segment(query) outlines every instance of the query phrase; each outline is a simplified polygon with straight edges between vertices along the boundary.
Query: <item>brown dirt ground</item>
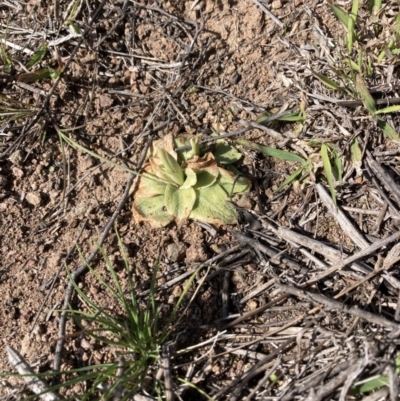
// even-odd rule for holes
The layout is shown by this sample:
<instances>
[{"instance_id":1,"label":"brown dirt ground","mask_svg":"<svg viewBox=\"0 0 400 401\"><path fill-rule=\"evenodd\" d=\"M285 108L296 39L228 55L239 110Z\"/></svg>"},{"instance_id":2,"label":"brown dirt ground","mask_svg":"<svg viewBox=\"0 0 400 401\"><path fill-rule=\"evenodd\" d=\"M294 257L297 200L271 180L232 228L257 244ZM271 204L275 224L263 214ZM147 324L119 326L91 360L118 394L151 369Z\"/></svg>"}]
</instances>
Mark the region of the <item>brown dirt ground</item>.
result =
<instances>
[{"instance_id":1,"label":"brown dirt ground","mask_svg":"<svg viewBox=\"0 0 400 401\"><path fill-rule=\"evenodd\" d=\"M274 123L271 127L285 136L282 142L256 129L247 132L244 138L293 152L317 133L322 139L340 135L330 109L307 97L305 91L333 95L312 76L309 68L324 57L323 49L317 46L316 25L330 38L343 38L343 30L326 4L319 1L272 1L268 7L286 26L283 31L250 0L206 0L198 2L164 1L159 9L145 3L126 2L129 12L127 18L121 18L123 2L107 2L92 30L80 48L49 102L50 112L38 121L22 140L18 140L23 126L31 117L4 124L0 136L0 288L1 295L0 320L0 371L10 371L5 351L7 345L19 350L31 365L43 371L51 369L58 332L59 314L68 281L64 263L72 270L82 264L75 245L87 256L121 200L129 174L60 143L55 128L59 127L82 145L102 156L134 168L140 159L148 136L142 133L169 120L167 127L156 134L159 138L167 132L209 135L212 128L230 132L241 128L239 120L254 121L265 112L275 112L298 107L303 99L310 106L309 121L298 136L295 124ZM136 283L140 292L148 288L156 258L161 255L157 284L161 285L216 255L216 251L236 245L225 226L214 233L191 221L156 230L134 223L130 209L131 199L118 216L118 231L126 247ZM333 217L325 214L316 224L311 215L319 212L314 191L300 185L278 197L273 192L294 169L293 165L244 149L243 171L256 177L258 192L243 200L241 206L266 215L280 225L293 228L305 216L311 220L301 225L301 229L350 252L354 250L353 242L339 229ZM55 19L53 2L30 0L25 4L16 2L0 3L0 22L10 24L9 41L35 50L44 42L68 35L68 29ZM213 324L222 317L223 276L216 274L207 280L185 318L181 348L205 341L216 334ZM310 308L308 303L290 297L286 302L229 329L237 338L236 345L254 336L262 336L257 351L268 354L293 333L289 332L275 343L268 341L268 330L302 314ZM255 254L249 254L230 275L230 314L243 314L274 299L276 292L268 291L241 303L241 299L252 290L269 282L268 268L262 267ZM48 79L30 82L22 67L30 57L12 48L6 48L12 62L11 72L3 68L1 75L2 94L34 106L40 106L54 81ZM197 384L213 395L255 364L254 359L237 355L211 360L209 372L202 372ZM83 337L66 342L62 368L71 368L87 362L102 363L115 359L114 349L83 345L91 338ZM355 176L339 195L344 206L380 211L381 203L376 192L364 178ZM348 323L325 312L315 315L313 323L326 332L317 341L331 345L328 331L342 333ZM80 282L80 287L100 305L115 308L101 284L89 273ZM41 64L57 68L58 63L67 61L78 39L72 38L47 53ZM14 378L0 379L0 395L9 399L20 399L20 381ZM158 294L157 301L170 311L182 289L182 283ZM118 267L122 256L112 229L103 248ZM370 235L377 215L352 215L360 230ZM89 10L84 4L75 21L83 30L100 2L92 1ZM343 115L339 123L353 134L361 125L362 117L357 110L351 119ZM378 238L395 231L399 221L388 217L374 234ZM171 243L183 246L183 258L178 261L171 260ZM98 257L92 263L101 276L108 280L108 274L102 259ZM364 305L365 295L360 291L351 299ZM389 149L385 140L379 139L373 145L383 150ZM200 348L189 358L196 359L209 349ZM225 352L231 344L215 348L214 354ZM334 292L336 283L328 280L329 293ZM73 333L78 329L70 322L66 333ZM60 1L61 17L69 2ZM122 268L117 270L122 282L127 278ZM44 302L54 278L55 282L49 298ZM350 349L350 345L337 352L342 356ZM295 248L291 248L292 256L302 257Z\"/></svg>"}]
</instances>

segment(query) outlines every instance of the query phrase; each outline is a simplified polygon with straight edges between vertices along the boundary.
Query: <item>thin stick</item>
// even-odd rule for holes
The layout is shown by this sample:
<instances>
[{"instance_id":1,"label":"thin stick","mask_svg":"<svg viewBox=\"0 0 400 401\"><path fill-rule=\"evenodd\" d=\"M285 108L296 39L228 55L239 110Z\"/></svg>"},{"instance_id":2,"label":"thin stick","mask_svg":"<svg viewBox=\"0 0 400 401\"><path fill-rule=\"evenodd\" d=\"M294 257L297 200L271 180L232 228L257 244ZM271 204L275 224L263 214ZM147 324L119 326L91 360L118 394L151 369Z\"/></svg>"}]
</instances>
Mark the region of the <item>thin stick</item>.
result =
<instances>
[{"instance_id":1,"label":"thin stick","mask_svg":"<svg viewBox=\"0 0 400 401\"><path fill-rule=\"evenodd\" d=\"M261 10L271 18L278 26L282 28L285 25L272 13L258 0L253 0L254 3L259 6Z\"/></svg>"},{"instance_id":2,"label":"thin stick","mask_svg":"<svg viewBox=\"0 0 400 401\"><path fill-rule=\"evenodd\" d=\"M30 56L32 56L34 53L35 52L25 47L15 44L4 39L0 38L0 43L20 51L29 55Z\"/></svg>"},{"instance_id":3,"label":"thin stick","mask_svg":"<svg viewBox=\"0 0 400 401\"><path fill-rule=\"evenodd\" d=\"M302 246L307 248L322 255L332 264L337 261L343 259L343 257L347 257L345 260L347 260L349 255L319 241L315 240L304 235L298 233L285 227L278 227L278 234L282 239L298 246ZM361 271L367 274L372 270L365 266L360 263L355 263L351 268L357 271Z\"/></svg>"},{"instance_id":4,"label":"thin stick","mask_svg":"<svg viewBox=\"0 0 400 401\"><path fill-rule=\"evenodd\" d=\"M321 200L326 207L333 216L342 229L347 235L359 248L363 249L369 247L369 242L365 240L363 236L356 227L354 227L350 221L340 208L335 206L331 198L325 189L321 184L317 184L316 188Z\"/></svg>"},{"instance_id":5,"label":"thin stick","mask_svg":"<svg viewBox=\"0 0 400 401\"><path fill-rule=\"evenodd\" d=\"M356 306L352 306L350 307L342 303L332 299L330 299L320 294L308 292L301 289L293 286L289 286L281 284L276 284L276 287L286 294L294 295L300 298L305 299L311 302L316 303L322 304L330 310L334 310L351 314L351 315L365 320L373 324L385 327L392 330L399 330L400 326L399 324L386 319L380 316L367 311L363 310Z\"/></svg>"},{"instance_id":6,"label":"thin stick","mask_svg":"<svg viewBox=\"0 0 400 401\"><path fill-rule=\"evenodd\" d=\"M25 360L15 349L10 346L7 346L6 349L8 356L9 362L14 368L23 378L27 384L30 389L36 394L38 394L41 399L45 401L56 401L61 399L56 393L49 391L47 384L42 381L35 373L29 365Z\"/></svg>"},{"instance_id":7,"label":"thin stick","mask_svg":"<svg viewBox=\"0 0 400 401\"><path fill-rule=\"evenodd\" d=\"M367 149L366 151L367 157L367 161L371 169L377 177L380 180L387 190L387 191L391 193L395 199L398 205L400 205L400 189L395 181L380 164L375 161L371 153Z\"/></svg>"},{"instance_id":8,"label":"thin stick","mask_svg":"<svg viewBox=\"0 0 400 401\"><path fill-rule=\"evenodd\" d=\"M331 268L320 275L315 277L315 278L308 281L301 287L308 286L319 281L335 272L340 270L344 267L358 260L370 255L378 250L399 239L400 239L400 231L399 231L384 239L378 241L372 244L367 248L362 250L347 258L342 261L338 261L336 266Z\"/></svg>"}]
</instances>

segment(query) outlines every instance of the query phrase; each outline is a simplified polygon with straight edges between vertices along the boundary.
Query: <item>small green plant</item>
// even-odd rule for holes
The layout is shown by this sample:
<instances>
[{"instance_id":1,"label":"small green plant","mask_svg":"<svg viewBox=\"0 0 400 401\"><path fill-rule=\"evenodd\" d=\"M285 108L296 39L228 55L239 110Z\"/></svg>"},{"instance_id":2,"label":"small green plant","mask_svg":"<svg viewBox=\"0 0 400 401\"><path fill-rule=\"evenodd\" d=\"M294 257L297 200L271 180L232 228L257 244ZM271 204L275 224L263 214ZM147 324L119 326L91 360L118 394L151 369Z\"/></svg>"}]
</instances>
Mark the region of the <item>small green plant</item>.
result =
<instances>
[{"instance_id":1,"label":"small green plant","mask_svg":"<svg viewBox=\"0 0 400 401\"><path fill-rule=\"evenodd\" d=\"M136 296L137 291L123 243L117 233L118 242L127 279L124 279L125 285L121 282L113 265L103 248L99 248L108 270L110 280L104 279L85 261L89 270L106 291L106 305L112 305L112 310L94 301L73 281L74 287L83 305L83 311L72 308L67 312L79 328L77 335L86 337L90 342L107 347L109 355L113 355L115 360L104 364L90 365L75 369L60 371L59 376L59 384L46 388L41 395L59 391L64 394L68 390L68 399L84 401L89 400L115 400L117 392L120 400L130 400L136 394L143 391L161 399L165 396L165 382L156 375L162 348L169 340L176 326L189 306L195 295L192 296L184 310L181 310L182 303L202 267L199 267L187 281L180 296L168 317L163 315L161 308L156 301L156 280L158 261L154 262L152 279L147 301L140 302ZM32 376L43 378L53 377L55 373L39 373ZM35 398L27 397L25 401Z\"/></svg>"},{"instance_id":2,"label":"small green plant","mask_svg":"<svg viewBox=\"0 0 400 401\"><path fill-rule=\"evenodd\" d=\"M363 19L358 19L359 1L353 0L351 11L348 13L340 7L329 1L329 5L338 19L346 29L346 51L341 53L338 62L329 67L334 76L333 79L324 74L312 71L314 75L327 87L358 100L362 101L366 110L375 120L377 125L389 139L400 141L400 137L394 128L379 115L400 111L399 105L377 109L376 104L364 81L365 77L371 76L374 70L384 58L392 58L400 53L400 12L394 17L389 15L382 18L385 12L381 7L381 0L370 0L368 9L369 15Z\"/></svg>"},{"instance_id":3,"label":"small green plant","mask_svg":"<svg viewBox=\"0 0 400 401\"><path fill-rule=\"evenodd\" d=\"M371 377L356 384L350 389L350 395L358 395L368 393L376 390L385 386L389 386L390 384L389 378L385 375L378 375L380 376ZM395 359L395 368L397 374L400 374L400 358L398 355Z\"/></svg>"},{"instance_id":4,"label":"small green plant","mask_svg":"<svg viewBox=\"0 0 400 401\"><path fill-rule=\"evenodd\" d=\"M34 116L37 112L39 108L37 106L19 101L0 94L0 124L9 123L7 122L15 121L28 118Z\"/></svg>"},{"instance_id":5,"label":"small green plant","mask_svg":"<svg viewBox=\"0 0 400 401\"><path fill-rule=\"evenodd\" d=\"M294 153L289 152L261 145L245 140L237 140L237 143L250 148L261 152L269 156L286 161L299 163L302 165L298 169L287 178L284 181L277 190L278 192L300 178L303 172L309 173L317 171L322 163L325 178L329 186L333 202L336 204L336 200L335 181L341 181L342 179L343 168L341 160L334 144L332 143L321 143L317 141L310 141L308 145L316 148L320 148L319 153L312 153L307 160Z\"/></svg>"},{"instance_id":6,"label":"small green plant","mask_svg":"<svg viewBox=\"0 0 400 401\"><path fill-rule=\"evenodd\" d=\"M224 224L235 224L237 220L236 210L227 203L232 195L249 191L251 185L249 180L241 176L231 164L239 160L242 156L236 149L224 143L217 143L214 153L208 151L201 157L198 139L194 137L179 137L174 139L172 135L167 135L161 140L154 142L148 161L139 180L139 185L133 206L133 214L137 222L147 221L154 227L162 227L175 220L193 219L217 225ZM175 152L176 146L187 146L190 142L190 150Z\"/></svg>"}]
</instances>

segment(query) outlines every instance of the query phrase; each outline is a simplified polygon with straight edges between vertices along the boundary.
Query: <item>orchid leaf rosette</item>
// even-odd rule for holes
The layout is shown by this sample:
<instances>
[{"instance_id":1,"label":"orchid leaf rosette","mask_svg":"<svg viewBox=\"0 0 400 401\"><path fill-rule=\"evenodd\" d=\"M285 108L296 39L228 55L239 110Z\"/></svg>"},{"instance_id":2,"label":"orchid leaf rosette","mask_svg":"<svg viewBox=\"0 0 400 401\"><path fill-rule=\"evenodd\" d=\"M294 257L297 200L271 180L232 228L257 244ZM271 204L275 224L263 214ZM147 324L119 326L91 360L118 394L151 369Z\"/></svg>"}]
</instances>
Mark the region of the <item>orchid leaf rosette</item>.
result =
<instances>
[{"instance_id":1,"label":"orchid leaf rosette","mask_svg":"<svg viewBox=\"0 0 400 401\"><path fill-rule=\"evenodd\" d=\"M214 153L208 152L201 156L199 146L198 138L185 136L175 138L170 134L162 139L154 142L148 159L139 178L139 183L133 206L133 212L136 222L148 221L153 227L162 227L174 220L181 221L185 219L192 219L216 225L227 224L235 224L237 220L236 210L226 202L236 194L250 191L251 184L249 180L239 175L239 173L231 164L239 160L242 156L236 149L225 143L217 143ZM190 149L179 152L174 151L176 147L180 147L190 145Z\"/></svg>"}]
</instances>

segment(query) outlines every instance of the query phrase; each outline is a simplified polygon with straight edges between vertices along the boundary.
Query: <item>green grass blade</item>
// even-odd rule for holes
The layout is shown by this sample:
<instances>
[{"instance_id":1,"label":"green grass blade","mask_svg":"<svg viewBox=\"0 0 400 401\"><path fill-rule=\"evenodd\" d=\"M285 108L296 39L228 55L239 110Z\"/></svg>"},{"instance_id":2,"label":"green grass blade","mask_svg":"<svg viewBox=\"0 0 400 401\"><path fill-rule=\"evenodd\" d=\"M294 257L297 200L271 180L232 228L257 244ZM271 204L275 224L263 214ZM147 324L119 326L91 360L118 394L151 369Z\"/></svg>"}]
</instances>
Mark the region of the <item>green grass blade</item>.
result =
<instances>
[{"instance_id":1,"label":"green grass blade","mask_svg":"<svg viewBox=\"0 0 400 401\"><path fill-rule=\"evenodd\" d=\"M353 60L349 59L347 59L348 62L351 68L352 69L358 73L362 72L361 71L361 68L359 64L355 63Z\"/></svg>"},{"instance_id":2,"label":"green grass blade","mask_svg":"<svg viewBox=\"0 0 400 401\"><path fill-rule=\"evenodd\" d=\"M340 7L333 4L328 3L329 5L332 9L338 19L343 25L347 30L349 25L349 20L350 18L346 12L341 8Z\"/></svg>"},{"instance_id":3,"label":"green grass blade","mask_svg":"<svg viewBox=\"0 0 400 401\"><path fill-rule=\"evenodd\" d=\"M294 112L290 110L288 111L280 112L271 114L267 113L268 114L263 115L256 120L256 123L261 124L266 124L273 121L279 120L288 115L294 114L292 113Z\"/></svg>"},{"instance_id":4,"label":"green grass blade","mask_svg":"<svg viewBox=\"0 0 400 401\"><path fill-rule=\"evenodd\" d=\"M376 113L376 105L374 100L364 82L360 74L358 74L356 78L356 87L358 92L365 107L369 112L371 114L375 115Z\"/></svg>"},{"instance_id":5,"label":"green grass blade","mask_svg":"<svg viewBox=\"0 0 400 401\"><path fill-rule=\"evenodd\" d=\"M76 18L81 8L82 2L82 0L76 0L73 5L66 20L66 24Z\"/></svg>"},{"instance_id":6,"label":"green grass blade","mask_svg":"<svg viewBox=\"0 0 400 401\"><path fill-rule=\"evenodd\" d=\"M26 65L26 68L29 69L33 67L33 66L37 64L42 60L45 55L47 50L47 46L46 43L43 43L39 49L33 56Z\"/></svg>"},{"instance_id":7,"label":"green grass blade","mask_svg":"<svg viewBox=\"0 0 400 401\"><path fill-rule=\"evenodd\" d=\"M324 168L325 174L330 190L332 199L336 207L337 205L336 196L334 184L333 179L333 173L328 151L328 148L326 144L322 144L321 147L321 155Z\"/></svg>"},{"instance_id":8,"label":"green grass blade","mask_svg":"<svg viewBox=\"0 0 400 401\"><path fill-rule=\"evenodd\" d=\"M379 376L379 377L371 379L372 380L367 381L362 384L356 386L351 389L351 394L361 394L373 391L389 384L389 382L388 377L384 376Z\"/></svg>"},{"instance_id":9,"label":"green grass blade","mask_svg":"<svg viewBox=\"0 0 400 401\"><path fill-rule=\"evenodd\" d=\"M332 152L333 158L333 172L335 177L337 181L342 181L343 177L343 165L338 153L335 148Z\"/></svg>"},{"instance_id":10,"label":"green grass blade","mask_svg":"<svg viewBox=\"0 0 400 401\"><path fill-rule=\"evenodd\" d=\"M123 171L129 172L130 173L134 175L141 175L136 172L136 171L129 169L129 168L119 164L115 163L110 160L99 155L94 152L93 152L74 141L64 134L61 130L57 129L57 132L60 137L70 146L76 149L88 154L93 157L101 161L109 164Z\"/></svg>"},{"instance_id":11,"label":"green grass blade","mask_svg":"<svg viewBox=\"0 0 400 401\"><path fill-rule=\"evenodd\" d=\"M299 111L296 111L296 112L285 115L276 119L279 121L284 122L304 122L306 118L303 112Z\"/></svg>"},{"instance_id":12,"label":"green grass blade","mask_svg":"<svg viewBox=\"0 0 400 401\"><path fill-rule=\"evenodd\" d=\"M181 378L178 378L178 380L182 383L183 383L189 387L195 389L202 397L207 399L208 401L212 401L215 399L211 397L205 392L205 391L198 387L194 384L185 379ZM201 397L198 398L201 399Z\"/></svg>"},{"instance_id":13,"label":"green grass blade","mask_svg":"<svg viewBox=\"0 0 400 401\"><path fill-rule=\"evenodd\" d=\"M53 79L57 78L58 74L59 76L61 72L60 70L54 70L50 68L46 68L30 73L25 73L18 76L18 81L23 82L35 82L41 80L50 78Z\"/></svg>"},{"instance_id":14,"label":"green grass blade","mask_svg":"<svg viewBox=\"0 0 400 401\"><path fill-rule=\"evenodd\" d=\"M289 176L289 177L285 179L283 183L274 191L275 193L280 191L287 186L293 183L302 173L305 168L305 166L302 166Z\"/></svg>"},{"instance_id":15,"label":"green grass blade","mask_svg":"<svg viewBox=\"0 0 400 401\"><path fill-rule=\"evenodd\" d=\"M369 12L373 14L371 15L376 15L381 8L382 6L382 1L380 0L369 0L369 4L368 9L369 7Z\"/></svg>"},{"instance_id":16,"label":"green grass blade","mask_svg":"<svg viewBox=\"0 0 400 401\"><path fill-rule=\"evenodd\" d=\"M346 34L347 49L349 53L349 55L352 51L353 50L354 36L355 23L353 19L349 17L348 21L347 36Z\"/></svg>"},{"instance_id":17,"label":"green grass blade","mask_svg":"<svg viewBox=\"0 0 400 401\"><path fill-rule=\"evenodd\" d=\"M351 13L349 18L348 19L347 40L347 44L349 53L351 53L353 49L353 45L356 38L355 27L356 22L358 13L358 6L359 8L358 0L353 0Z\"/></svg>"},{"instance_id":18,"label":"green grass blade","mask_svg":"<svg viewBox=\"0 0 400 401\"><path fill-rule=\"evenodd\" d=\"M324 75L316 72L317 71L311 70L314 75L326 86L330 89L339 90L341 91L341 88L336 82Z\"/></svg>"},{"instance_id":19,"label":"green grass blade","mask_svg":"<svg viewBox=\"0 0 400 401\"><path fill-rule=\"evenodd\" d=\"M390 106L382 109L376 110L376 114L386 114L395 112L399 112L400 110L400 105L393 105L395 106Z\"/></svg>"},{"instance_id":20,"label":"green grass blade","mask_svg":"<svg viewBox=\"0 0 400 401\"><path fill-rule=\"evenodd\" d=\"M283 160L293 162L298 162L304 165L306 162L304 159L296 154L278 149L268 147L261 145L245 140L237 140L236 142L242 145L261 152L269 156Z\"/></svg>"},{"instance_id":21,"label":"green grass blade","mask_svg":"<svg viewBox=\"0 0 400 401\"><path fill-rule=\"evenodd\" d=\"M362 158L362 151L357 139L358 138L354 138L350 146L351 156L352 162L358 166L362 165L361 164Z\"/></svg>"},{"instance_id":22,"label":"green grass blade","mask_svg":"<svg viewBox=\"0 0 400 401\"><path fill-rule=\"evenodd\" d=\"M389 138L398 142L400 141L399 135L398 134L394 128L388 123L382 119L383 118L378 117L377 124L379 128L381 128L385 135L389 137Z\"/></svg>"}]
</instances>

